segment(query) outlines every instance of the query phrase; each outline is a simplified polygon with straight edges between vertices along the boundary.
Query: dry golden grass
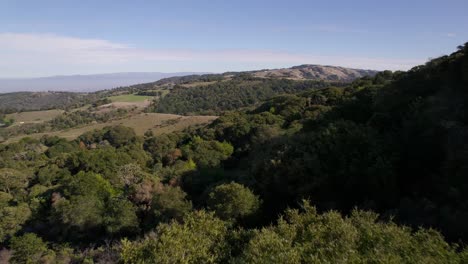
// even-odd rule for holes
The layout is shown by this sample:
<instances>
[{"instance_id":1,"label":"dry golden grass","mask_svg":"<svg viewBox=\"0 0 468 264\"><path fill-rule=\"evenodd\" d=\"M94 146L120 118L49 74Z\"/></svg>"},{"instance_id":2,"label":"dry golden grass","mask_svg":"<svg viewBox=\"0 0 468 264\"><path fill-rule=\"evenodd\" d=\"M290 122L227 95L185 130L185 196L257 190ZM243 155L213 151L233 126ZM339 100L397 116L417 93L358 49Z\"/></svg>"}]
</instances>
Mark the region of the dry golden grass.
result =
<instances>
[{"instance_id":1,"label":"dry golden grass","mask_svg":"<svg viewBox=\"0 0 468 264\"><path fill-rule=\"evenodd\" d=\"M121 95L120 95L108 97L112 102L139 102L147 100L151 100L154 98L151 96L143 96L132 94L123 94Z\"/></svg>"},{"instance_id":2,"label":"dry golden grass","mask_svg":"<svg viewBox=\"0 0 468 264\"><path fill-rule=\"evenodd\" d=\"M4 142L5 144L16 142L25 137L29 137L38 139L45 135L54 136L58 136L70 140L75 139L83 133L97 129L101 129L107 126L121 125L133 128L137 135L143 135L148 130L152 130L155 135L173 132L182 130L191 126L207 124L218 118L215 116L183 116L170 114L150 113L140 113L129 117L118 120L114 120L106 123L96 124L91 124L76 128L59 131L44 133L39 133L28 135L23 135L11 138Z\"/></svg>"},{"instance_id":3,"label":"dry golden grass","mask_svg":"<svg viewBox=\"0 0 468 264\"><path fill-rule=\"evenodd\" d=\"M131 102L115 102L108 104L102 105L98 107L96 112L101 113L108 112L117 109L137 109L141 111L142 110L146 108L151 105L151 100L143 100L145 101Z\"/></svg>"},{"instance_id":4,"label":"dry golden grass","mask_svg":"<svg viewBox=\"0 0 468 264\"><path fill-rule=\"evenodd\" d=\"M14 125L17 125L22 123L41 123L47 121L49 121L65 112L62 110L53 109L55 110L35 111L25 112L9 114L8 113L7 118L13 118L15 121Z\"/></svg>"}]
</instances>

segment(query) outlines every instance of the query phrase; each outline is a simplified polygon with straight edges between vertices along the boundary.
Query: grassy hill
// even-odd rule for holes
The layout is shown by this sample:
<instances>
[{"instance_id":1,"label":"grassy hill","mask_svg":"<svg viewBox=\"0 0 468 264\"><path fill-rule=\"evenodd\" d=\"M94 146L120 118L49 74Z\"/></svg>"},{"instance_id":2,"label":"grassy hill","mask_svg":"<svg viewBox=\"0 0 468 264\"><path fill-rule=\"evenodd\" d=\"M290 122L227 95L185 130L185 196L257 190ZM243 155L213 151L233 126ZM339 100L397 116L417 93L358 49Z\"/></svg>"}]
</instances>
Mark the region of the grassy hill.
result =
<instances>
[{"instance_id":1,"label":"grassy hill","mask_svg":"<svg viewBox=\"0 0 468 264\"><path fill-rule=\"evenodd\" d=\"M64 113L64 110L54 109L51 110L35 111L33 111L21 112L9 114L6 115L7 118L15 120L14 121L14 125L22 124L27 123L40 123L52 120L54 118Z\"/></svg>"}]
</instances>

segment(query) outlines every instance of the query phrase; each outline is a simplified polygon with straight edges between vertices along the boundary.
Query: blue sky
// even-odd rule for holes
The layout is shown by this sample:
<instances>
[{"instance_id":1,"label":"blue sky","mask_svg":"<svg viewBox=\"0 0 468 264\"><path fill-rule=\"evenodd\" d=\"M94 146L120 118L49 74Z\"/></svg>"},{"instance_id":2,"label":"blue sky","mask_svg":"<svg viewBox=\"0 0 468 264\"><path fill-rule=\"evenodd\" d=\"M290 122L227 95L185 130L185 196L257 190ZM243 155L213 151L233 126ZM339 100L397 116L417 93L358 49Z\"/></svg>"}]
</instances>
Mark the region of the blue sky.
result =
<instances>
[{"instance_id":1,"label":"blue sky","mask_svg":"<svg viewBox=\"0 0 468 264\"><path fill-rule=\"evenodd\" d=\"M339 1L335 0L319 1L254 1L176 1L104 1L0 0L0 78L119 72L152 71L166 72L187 71L220 72L285 67L306 63L335 65L382 70L408 69L429 59L449 53L468 40L468 0L424 1L414 0L398 1Z\"/></svg>"}]
</instances>

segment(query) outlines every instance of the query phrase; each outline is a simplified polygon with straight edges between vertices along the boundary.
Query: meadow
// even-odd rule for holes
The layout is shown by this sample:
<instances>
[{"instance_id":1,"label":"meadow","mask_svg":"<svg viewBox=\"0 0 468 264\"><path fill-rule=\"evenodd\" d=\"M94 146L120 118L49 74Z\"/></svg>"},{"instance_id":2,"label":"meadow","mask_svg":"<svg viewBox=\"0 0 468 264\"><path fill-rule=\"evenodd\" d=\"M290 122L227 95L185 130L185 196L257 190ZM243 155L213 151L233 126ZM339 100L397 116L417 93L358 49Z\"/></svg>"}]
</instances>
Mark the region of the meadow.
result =
<instances>
[{"instance_id":1,"label":"meadow","mask_svg":"<svg viewBox=\"0 0 468 264\"><path fill-rule=\"evenodd\" d=\"M64 110L54 109L53 110L35 111L22 112L9 114L7 115L7 119L13 119L15 120L15 124L28 123L40 123L52 120L54 118L64 113Z\"/></svg>"},{"instance_id":2,"label":"meadow","mask_svg":"<svg viewBox=\"0 0 468 264\"><path fill-rule=\"evenodd\" d=\"M140 114L133 115L123 119L114 120L104 123L95 123L86 125L79 127L58 131L43 133L38 133L27 135L27 137L38 139L46 135L53 136L57 136L71 140L75 139L83 133L97 129L101 129L107 126L112 126L121 125L133 128L138 136L142 136L146 131L151 130L156 135L168 133L176 131L180 131L191 126L195 126L209 123L218 117L214 116L183 116L171 114L149 113L138 113ZM25 137L25 135L21 135L19 136L10 138L5 143L11 143L16 142Z\"/></svg>"},{"instance_id":3,"label":"meadow","mask_svg":"<svg viewBox=\"0 0 468 264\"><path fill-rule=\"evenodd\" d=\"M150 100L154 98L151 96L144 96L132 94L123 94L125 95L120 95L108 97L113 102L142 102L146 100Z\"/></svg>"}]
</instances>

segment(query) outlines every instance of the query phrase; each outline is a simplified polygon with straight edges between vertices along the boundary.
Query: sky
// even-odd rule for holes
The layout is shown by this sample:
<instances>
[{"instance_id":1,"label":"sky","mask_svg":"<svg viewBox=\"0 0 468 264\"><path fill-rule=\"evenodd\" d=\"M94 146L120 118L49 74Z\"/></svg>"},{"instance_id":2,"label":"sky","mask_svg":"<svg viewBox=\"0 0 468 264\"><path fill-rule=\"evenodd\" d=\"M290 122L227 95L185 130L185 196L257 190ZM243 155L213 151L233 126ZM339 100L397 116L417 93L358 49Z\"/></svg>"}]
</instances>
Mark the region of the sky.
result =
<instances>
[{"instance_id":1,"label":"sky","mask_svg":"<svg viewBox=\"0 0 468 264\"><path fill-rule=\"evenodd\" d=\"M455 51L457 46L468 41L468 0L404 0L383 1L373 0L335 0L317 1L311 0L265 1L261 0L211 1L198 0L194 1L153 1L61 0L0 0L0 78L15 78L122 72L217 72L280 68L303 64L319 64L379 70L407 70L428 60Z\"/></svg>"}]
</instances>

